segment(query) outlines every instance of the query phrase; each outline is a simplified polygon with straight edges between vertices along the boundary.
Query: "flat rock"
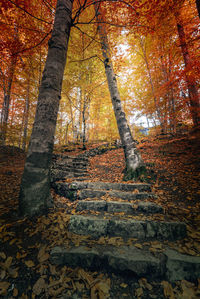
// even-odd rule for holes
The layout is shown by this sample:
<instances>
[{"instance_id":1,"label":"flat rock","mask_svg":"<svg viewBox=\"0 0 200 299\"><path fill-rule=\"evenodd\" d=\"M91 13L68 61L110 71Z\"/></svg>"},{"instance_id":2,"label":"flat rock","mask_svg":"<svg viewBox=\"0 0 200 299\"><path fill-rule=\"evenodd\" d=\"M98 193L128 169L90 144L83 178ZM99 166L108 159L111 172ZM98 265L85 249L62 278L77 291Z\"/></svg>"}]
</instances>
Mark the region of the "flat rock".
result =
<instances>
[{"instance_id":1,"label":"flat rock","mask_svg":"<svg viewBox=\"0 0 200 299\"><path fill-rule=\"evenodd\" d=\"M148 193L144 192L137 193L117 191L96 190L94 189L81 189L79 193L79 199L81 200L89 198L100 198L106 195L110 196L111 197L120 198L120 199L129 201L132 200L142 200L155 197L156 196L152 193Z\"/></svg>"},{"instance_id":2,"label":"flat rock","mask_svg":"<svg viewBox=\"0 0 200 299\"><path fill-rule=\"evenodd\" d=\"M166 276L167 274L167 279L172 282L177 280L181 280L185 279L186 280L195 280L199 278L200 276L200 257L195 256L191 256L183 254L180 253L174 250L168 249L167 249L165 253L167 257L166 268L167 269Z\"/></svg>"},{"instance_id":3,"label":"flat rock","mask_svg":"<svg viewBox=\"0 0 200 299\"><path fill-rule=\"evenodd\" d=\"M94 238L98 238L98 237L107 235L108 220L102 219L98 219L98 218L94 220L92 217L87 217L76 215L72 215L74 216L71 216L68 228L71 232L82 235L90 235L94 237Z\"/></svg>"},{"instance_id":4,"label":"flat rock","mask_svg":"<svg viewBox=\"0 0 200 299\"><path fill-rule=\"evenodd\" d=\"M137 211L143 213L152 213L150 214L157 213L162 213L164 212L163 207L154 203L150 202L144 202L140 201L142 202L137 202Z\"/></svg>"},{"instance_id":5,"label":"flat rock","mask_svg":"<svg viewBox=\"0 0 200 299\"><path fill-rule=\"evenodd\" d=\"M132 184L118 183L100 182L83 182L83 183L75 181L71 184L73 189L74 186L75 188L80 190L82 189L86 189L105 190L117 190L122 191L129 192L137 190L141 192L147 192L151 191L151 187L150 184L140 183L142 184L136 184L138 183Z\"/></svg>"},{"instance_id":6,"label":"flat rock","mask_svg":"<svg viewBox=\"0 0 200 299\"><path fill-rule=\"evenodd\" d=\"M132 204L124 202L110 201L108 201L106 207L106 211L110 213L123 212L127 214L134 214L134 210Z\"/></svg>"},{"instance_id":7,"label":"flat rock","mask_svg":"<svg viewBox=\"0 0 200 299\"><path fill-rule=\"evenodd\" d=\"M131 214L133 215L137 213L151 214L158 213L163 213L163 209L162 207L151 202L142 202L140 201L134 204L134 205L130 203L126 202L112 201L94 200L86 201L88 200L81 200L80 202L79 200L77 207L77 211L90 210L101 212L106 212L104 211L111 213L123 212L127 214Z\"/></svg>"},{"instance_id":8,"label":"flat rock","mask_svg":"<svg viewBox=\"0 0 200 299\"><path fill-rule=\"evenodd\" d=\"M138 249L133 246L128 247L124 246L118 248L111 246L97 246L90 248L81 246L76 248L66 249L60 247L56 247L51 250L50 257L51 263L58 265L66 265L74 268L77 267L81 267L86 268L92 270L104 270L113 271L119 273L128 273L134 276L139 277L144 277L158 278L163 276L164 272L164 266L161 258L155 257L151 253L147 251L143 251Z\"/></svg>"},{"instance_id":9,"label":"flat rock","mask_svg":"<svg viewBox=\"0 0 200 299\"><path fill-rule=\"evenodd\" d=\"M90 235L95 238L102 236L119 236L125 239L128 238L136 238L144 240L150 240L154 239L161 240L175 240L184 238L186 235L186 224L179 222L163 222L145 221L141 221L129 219L130 220L124 220L106 219L99 217L76 215L72 215L70 219L68 230L76 234L85 235Z\"/></svg>"},{"instance_id":10,"label":"flat rock","mask_svg":"<svg viewBox=\"0 0 200 299\"><path fill-rule=\"evenodd\" d=\"M92 201L93 200L89 201L79 201L76 209L77 211L90 210L96 211L103 212L107 210L107 202L102 200L98 200Z\"/></svg>"}]
</instances>

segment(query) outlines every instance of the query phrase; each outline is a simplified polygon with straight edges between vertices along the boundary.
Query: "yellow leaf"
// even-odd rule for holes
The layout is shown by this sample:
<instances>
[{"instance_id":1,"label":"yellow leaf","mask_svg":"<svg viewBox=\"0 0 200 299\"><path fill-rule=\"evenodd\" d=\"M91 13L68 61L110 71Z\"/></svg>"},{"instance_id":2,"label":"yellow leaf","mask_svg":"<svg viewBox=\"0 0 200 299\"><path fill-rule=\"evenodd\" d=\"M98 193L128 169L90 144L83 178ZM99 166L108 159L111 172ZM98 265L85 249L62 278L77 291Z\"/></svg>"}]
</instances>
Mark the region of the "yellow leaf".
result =
<instances>
[{"instance_id":1,"label":"yellow leaf","mask_svg":"<svg viewBox=\"0 0 200 299\"><path fill-rule=\"evenodd\" d=\"M4 252L0 252L0 256L2 259L6 259L6 256Z\"/></svg>"},{"instance_id":2,"label":"yellow leaf","mask_svg":"<svg viewBox=\"0 0 200 299\"><path fill-rule=\"evenodd\" d=\"M17 240L15 237L14 239L12 239L9 243L10 245L14 244Z\"/></svg>"},{"instance_id":3,"label":"yellow leaf","mask_svg":"<svg viewBox=\"0 0 200 299\"><path fill-rule=\"evenodd\" d=\"M128 285L125 283L121 283L120 286L124 288L126 288Z\"/></svg>"},{"instance_id":4,"label":"yellow leaf","mask_svg":"<svg viewBox=\"0 0 200 299\"><path fill-rule=\"evenodd\" d=\"M134 247L141 249L142 249L142 245L138 243L137 243L133 245L136 246Z\"/></svg>"},{"instance_id":5,"label":"yellow leaf","mask_svg":"<svg viewBox=\"0 0 200 299\"><path fill-rule=\"evenodd\" d=\"M26 261L25 262L26 266L30 268L36 265L34 263L32 260L28 260Z\"/></svg>"},{"instance_id":6,"label":"yellow leaf","mask_svg":"<svg viewBox=\"0 0 200 299\"><path fill-rule=\"evenodd\" d=\"M165 297L171 299L175 299L175 298L174 294L173 289L170 283L166 281L162 281L161 285L162 285L164 289L164 293Z\"/></svg>"}]
</instances>

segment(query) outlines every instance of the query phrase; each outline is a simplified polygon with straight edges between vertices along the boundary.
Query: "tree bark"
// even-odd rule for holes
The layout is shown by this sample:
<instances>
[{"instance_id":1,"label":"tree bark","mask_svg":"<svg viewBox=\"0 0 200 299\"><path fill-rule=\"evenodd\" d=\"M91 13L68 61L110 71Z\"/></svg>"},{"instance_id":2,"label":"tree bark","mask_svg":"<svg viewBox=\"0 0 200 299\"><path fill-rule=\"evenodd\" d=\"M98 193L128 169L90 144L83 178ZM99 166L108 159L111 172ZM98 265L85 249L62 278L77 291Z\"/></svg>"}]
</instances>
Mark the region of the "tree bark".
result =
<instances>
[{"instance_id":1,"label":"tree bark","mask_svg":"<svg viewBox=\"0 0 200 299\"><path fill-rule=\"evenodd\" d=\"M30 102L30 79L28 79L27 86L27 92L25 101L24 112L24 117L23 126L24 124L23 134L22 149L25 150L26 150L27 137L28 123L29 112Z\"/></svg>"},{"instance_id":2,"label":"tree bark","mask_svg":"<svg viewBox=\"0 0 200 299\"><path fill-rule=\"evenodd\" d=\"M126 166L126 174L132 172L134 178L134 174L139 174L141 168L144 169L144 165L139 152L136 148L136 145L134 141L128 124L126 118L125 114L122 108L120 96L117 85L117 82L112 63L111 59L110 50L107 37L107 33L105 27L103 17L98 3L94 2L95 11L96 13L96 17L98 24L98 31L101 43L102 53L104 60L105 71L107 79L110 94L115 115L117 123L119 133L121 141L123 146L125 158Z\"/></svg>"},{"instance_id":3,"label":"tree bark","mask_svg":"<svg viewBox=\"0 0 200 299\"><path fill-rule=\"evenodd\" d=\"M13 55L11 59L11 64L10 64L8 80L7 87L5 85L4 94L4 98L3 105L1 113L1 121L0 138L0 143L3 145L5 145L6 140L7 126L9 113L9 109L11 96L11 92L14 74L17 61L17 55Z\"/></svg>"},{"instance_id":4,"label":"tree bark","mask_svg":"<svg viewBox=\"0 0 200 299\"><path fill-rule=\"evenodd\" d=\"M72 10L73 0L58 0L56 9L55 18L52 34L48 44L48 53L45 66L39 91L38 101L36 110L36 114L26 160L21 185L19 199L19 210L22 215L32 216L34 215L41 214L48 210L51 198L50 191L50 167L54 141L55 130L61 92L63 76L65 67L68 44L72 20Z\"/></svg>"},{"instance_id":5,"label":"tree bark","mask_svg":"<svg viewBox=\"0 0 200 299\"><path fill-rule=\"evenodd\" d=\"M199 17L200 19L200 0L196 0L196 5Z\"/></svg>"},{"instance_id":6,"label":"tree bark","mask_svg":"<svg viewBox=\"0 0 200 299\"><path fill-rule=\"evenodd\" d=\"M188 89L190 106L190 111L194 127L198 127L200 124L200 98L198 92L197 86L194 78L190 71L191 65L191 60L186 40L184 29L179 16L179 12L175 13L175 17L177 22L177 29L179 38L184 62L186 70L186 81Z\"/></svg>"}]
</instances>

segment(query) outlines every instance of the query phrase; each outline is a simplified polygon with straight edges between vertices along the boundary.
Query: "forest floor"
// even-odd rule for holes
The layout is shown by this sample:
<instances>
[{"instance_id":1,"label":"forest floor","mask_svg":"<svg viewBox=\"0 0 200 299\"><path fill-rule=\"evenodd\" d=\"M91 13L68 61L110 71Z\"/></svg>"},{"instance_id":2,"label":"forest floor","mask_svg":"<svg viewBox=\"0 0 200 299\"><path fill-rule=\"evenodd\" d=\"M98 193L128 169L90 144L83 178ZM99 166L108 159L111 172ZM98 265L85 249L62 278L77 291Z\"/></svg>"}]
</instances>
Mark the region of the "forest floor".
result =
<instances>
[{"instance_id":1,"label":"forest floor","mask_svg":"<svg viewBox=\"0 0 200 299\"><path fill-rule=\"evenodd\" d=\"M78 269L71 269L65 266L61 267L52 265L49 260L49 252L52 247L63 244L69 236L64 230L70 214L75 214L74 203L57 195L52 191L55 201L55 207L51 209L47 215L31 219L22 219L17 216L18 198L20 182L24 164L25 154L17 148L7 147L0 147L0 298L19 298L23 299L46 298L90 298L94 299L113 298L156 298L160 299L165 298L200 298L200 280L193 283L185 281L170 284L166 282L148 282L143 278L133 284L127 277L121 277L114 274L99 273ZM180 252L196 256L200 256L200 157L200 138L199 134L194 134L175 138L163 139L148 138L138 146L144 160L148 165L153 174L150 178L153 190L157 195L156 202L162 205L167 213L177 220L186 222L190 237L177 245ZM90 158L89 175L89 180L96 181L122 182L123 178L124 161L122 148L108 152L102 155ZM79 245L79 241L75 236L71 236L70 242L75 246ZM69 154L81 153L80 149Z\"/></svg>"}]
</instances>

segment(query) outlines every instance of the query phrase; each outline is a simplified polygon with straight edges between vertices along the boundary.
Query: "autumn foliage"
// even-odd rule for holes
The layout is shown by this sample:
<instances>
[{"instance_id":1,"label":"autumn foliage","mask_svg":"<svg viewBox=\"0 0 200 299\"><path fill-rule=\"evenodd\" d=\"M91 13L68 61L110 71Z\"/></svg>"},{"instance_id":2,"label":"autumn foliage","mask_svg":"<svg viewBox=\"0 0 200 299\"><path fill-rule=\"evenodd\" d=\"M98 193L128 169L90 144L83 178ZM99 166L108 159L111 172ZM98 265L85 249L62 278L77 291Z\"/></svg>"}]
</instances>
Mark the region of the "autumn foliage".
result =
<instances>
[{"instance_id":1,"label":"autumn foliage","mask_svg":"<svg viewBox=\"0 0 200 299\"><path fill-rule=\"evenodd\" d=\"M200 112L199 103L199 16L195 1L148 1L141 1L115 2L109 1L100 3L103 12L111 50L114 67L117 76L123 107L131 126L137 117L142 116L146 118L148 123L159 131L176 134L180 127L190 127L199 125L199 116ZM34 119L36 102L47 50L47 43L51 33L55 10L56 1L52 0L44 1L10 1L2 1L0 21L1 34L0 45L1 60L0 71L1 121L1 142L14 145L25 148L29 140ZM103 67L101 49L97 29L92 1L76 1L73 10L73 21L69 46L66 70L63 83L62 96L57 124L55 143L60 145L75 141L112 140L118 138L117 126L111 104L106 80Z\"/></svg>"}]
</instances>

